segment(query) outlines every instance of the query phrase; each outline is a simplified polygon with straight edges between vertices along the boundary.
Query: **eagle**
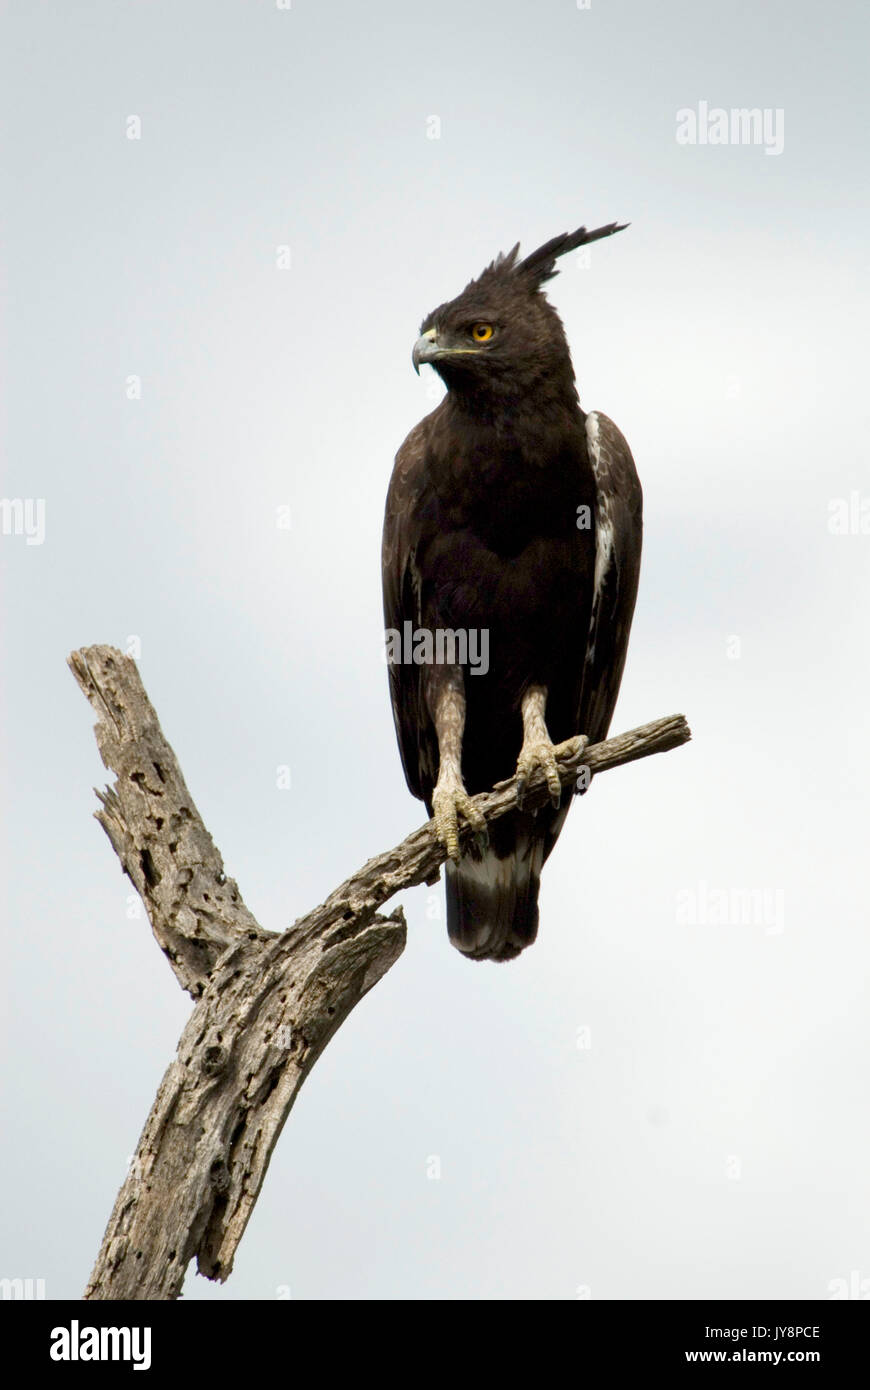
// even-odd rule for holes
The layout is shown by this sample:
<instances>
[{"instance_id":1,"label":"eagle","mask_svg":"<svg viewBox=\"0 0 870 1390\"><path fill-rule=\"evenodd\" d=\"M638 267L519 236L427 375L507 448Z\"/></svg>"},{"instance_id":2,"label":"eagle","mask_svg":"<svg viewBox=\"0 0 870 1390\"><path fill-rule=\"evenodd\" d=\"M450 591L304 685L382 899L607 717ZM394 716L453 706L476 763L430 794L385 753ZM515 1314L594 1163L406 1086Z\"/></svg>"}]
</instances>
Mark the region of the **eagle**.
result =
<instances>
[{"instance_id":1,"label":"eagle","mask_svg":"<svg viewBox=\"0 0 870 1390\"><path fill-rule=\"evenodd\" d=\"M446 855L447 924L450 941L470 959L504 961L515 957L537 937L539 877L565 822L575 788L561 789L554 746L581 735L593 743L606 737L622 677L639 578L642 529L642 493L631 452L619 429L604 413L581 409L565 328L541 287L556 275L559 256L622 230L626 223L558 235L521 260L518 245L496 257L460 294L425 317L411 355L415 369L430 363L448 388L439 405L412 430L397 453L386 502L382 552L383 595L391 705L405 777L412 795L424 801ZM516 774L517 807L488 827L470 798ZM539 767L550 789L550 801L535 813L524 808L524 787ZM461 854L459 832L462 821L474 830Z\"/></svg>"}]
</instances>

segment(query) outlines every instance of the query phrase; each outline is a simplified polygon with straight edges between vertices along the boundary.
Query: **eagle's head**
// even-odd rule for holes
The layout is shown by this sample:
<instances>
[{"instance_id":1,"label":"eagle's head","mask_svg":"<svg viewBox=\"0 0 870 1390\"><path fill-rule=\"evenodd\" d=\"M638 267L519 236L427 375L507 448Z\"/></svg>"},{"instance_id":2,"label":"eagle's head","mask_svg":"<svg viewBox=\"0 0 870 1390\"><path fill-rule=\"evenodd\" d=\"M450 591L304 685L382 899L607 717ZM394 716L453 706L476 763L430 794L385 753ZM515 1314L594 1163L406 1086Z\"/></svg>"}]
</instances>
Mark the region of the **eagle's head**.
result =
<instances>
[{"instance_id":1,"label":"eagle's head","mask_svg":"<svg viewBox=\"0 0 870 1390\"><path fill-rule=\"evenodd\" d=\"M433 365L450 389L461 395L514 395L540 391L547 381L558 389L574 390L573 368L561 320L542 292L542 285L557 273L556 258L582 245L613 234L628 225L614 223L588 232L585 227L553 239L520 261L518 244L497 258L454 299L439 306L424 319L411 356L416 371L424 362Z\"/></svg>"}]
</instances>

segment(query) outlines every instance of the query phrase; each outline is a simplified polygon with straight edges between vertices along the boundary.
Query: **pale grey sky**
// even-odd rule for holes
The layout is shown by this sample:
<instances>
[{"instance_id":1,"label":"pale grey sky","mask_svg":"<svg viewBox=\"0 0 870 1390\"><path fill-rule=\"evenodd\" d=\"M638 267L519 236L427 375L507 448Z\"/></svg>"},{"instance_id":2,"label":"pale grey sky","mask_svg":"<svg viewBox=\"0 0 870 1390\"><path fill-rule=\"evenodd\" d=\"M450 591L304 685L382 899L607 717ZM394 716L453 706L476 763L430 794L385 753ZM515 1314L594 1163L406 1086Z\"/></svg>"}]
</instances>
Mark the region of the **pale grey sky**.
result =
<instances>
[{"instance_id":1,"label":"pale grey sky","mask_svg":"<svg viewBox=\"0 0 870 1390\"><path fill-rule=\"evenodd\" d=\"M447 945L441 888L408 893L409 949L327 1048L292 1113L227 1287L189 1276L186 1297L457 1298L827 1297L832 1280L870 1272L866 855L868 744L866 362L866 10L855 4L591 0L367 3L134 0L3 6L7 359L2 496L45 501L44 543L2 534L5 894L1 1276L45 1278L49 1298L81 1292L126 1165L189 1008L141 919L127 919L129 886L91 813L104 778L86 706L64 664L73 646L140 639L142 675L198 805L249 905L267 928L286 926L372 853L388 847L422 820L402 781L381 655L380 526L393 453L431 401L431 372L415 378L409 355L420 319L518 238L529 248L582 222L631 221L630 231L567 262L549 291L566 324L584 405L610 413L631 443L645 490L645 554L635 626L614 731L681 709L696 734L689 748L604 776L573 813L543 879L539 941L511 966L472 965ZM781 111L782 147L677 143L679 110ZM766 895L769 914L717 925L703 906L749 889ZM839 498L856 519L832 533Z\"/></svg>"}]
</instances>

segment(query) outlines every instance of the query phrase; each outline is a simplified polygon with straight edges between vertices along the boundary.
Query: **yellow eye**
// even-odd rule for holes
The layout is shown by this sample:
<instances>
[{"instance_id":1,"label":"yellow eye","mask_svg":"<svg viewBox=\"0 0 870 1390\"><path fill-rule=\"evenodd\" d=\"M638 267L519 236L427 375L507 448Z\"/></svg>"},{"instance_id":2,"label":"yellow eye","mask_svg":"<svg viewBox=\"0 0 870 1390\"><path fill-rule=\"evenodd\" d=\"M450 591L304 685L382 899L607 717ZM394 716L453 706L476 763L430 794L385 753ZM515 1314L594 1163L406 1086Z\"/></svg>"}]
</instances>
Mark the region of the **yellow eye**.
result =
<instances>
[{"instance_id":1,"label":"yellow eye","mask_svg":"<svg viewBox=\"0 0 870 1390\"><path fill-rule=\"evenodd\" d=\"M492 338L494 331L492 325L485 323L477 323L472 328L472 336L475 341L480 342L485 342Z\"/></svg>"}]
</instances>

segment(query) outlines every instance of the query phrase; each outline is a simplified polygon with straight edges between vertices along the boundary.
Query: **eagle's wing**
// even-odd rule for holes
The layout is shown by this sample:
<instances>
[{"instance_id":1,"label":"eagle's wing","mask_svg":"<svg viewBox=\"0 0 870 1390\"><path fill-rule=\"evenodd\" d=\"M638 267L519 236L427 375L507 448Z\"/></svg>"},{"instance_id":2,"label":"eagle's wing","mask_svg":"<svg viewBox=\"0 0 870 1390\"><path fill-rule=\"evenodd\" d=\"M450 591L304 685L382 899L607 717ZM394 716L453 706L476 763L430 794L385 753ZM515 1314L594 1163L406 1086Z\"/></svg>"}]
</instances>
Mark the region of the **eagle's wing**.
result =
<instances>
[{"instance_id":1,"label":"eagle's wing","mask_svg":"<svg viewBox=\"0 0 870 1390\"><path fill-rule=\"evenodd\" d=\"M615 424L605 415L595 411L587 416L586 425L589 457L597 484L596 541L593 604L586 648L577 728L594 742L606 737L623 673L638 584L642 541L642 490L628 444Z\"/></svg>"},{"instance_id":2,"label":"eagle's wing","mask_svg":"<svg viewBox=\"0 0 870 1390\"><path fill-rule=\"evenodd\" d=\"M416 562L416 552L421 540L421 522L418 505L423 486L427 417L412 430L398 451L387 497L382 548L382 576L385 628L403 634L403 624L410 620L415 630L423 625L420 577ZM411 793L419 799L427 799L437 778L438 766L437 738L423 698L420 665L390 662L388 666L390 693L394 720L405 777Z\"/></svg>"}]
</instances>

